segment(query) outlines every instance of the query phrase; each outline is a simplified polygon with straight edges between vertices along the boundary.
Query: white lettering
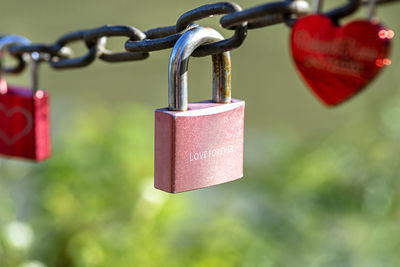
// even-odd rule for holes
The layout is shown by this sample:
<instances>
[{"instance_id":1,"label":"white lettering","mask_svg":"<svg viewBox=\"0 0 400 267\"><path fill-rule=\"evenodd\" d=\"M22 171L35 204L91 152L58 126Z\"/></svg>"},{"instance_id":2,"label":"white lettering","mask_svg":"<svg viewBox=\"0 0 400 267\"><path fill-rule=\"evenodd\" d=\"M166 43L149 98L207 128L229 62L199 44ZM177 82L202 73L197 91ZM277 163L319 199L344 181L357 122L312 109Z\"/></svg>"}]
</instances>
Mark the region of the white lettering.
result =
<instances>
[{"instance_id":1,"label":"white lettering","mask_svg":"<svg viewBox=\"0 0 400 267\"><path fill-rule=\"evenodd\" d=\"M190 152L189 154L189 158L190 162L195 161L202 160L208 158L214 158L216 157L225 155L234 152L233 145L230 145L228 146L216 148L211 149L199 152Z\"/></svg>"}]
</instances>

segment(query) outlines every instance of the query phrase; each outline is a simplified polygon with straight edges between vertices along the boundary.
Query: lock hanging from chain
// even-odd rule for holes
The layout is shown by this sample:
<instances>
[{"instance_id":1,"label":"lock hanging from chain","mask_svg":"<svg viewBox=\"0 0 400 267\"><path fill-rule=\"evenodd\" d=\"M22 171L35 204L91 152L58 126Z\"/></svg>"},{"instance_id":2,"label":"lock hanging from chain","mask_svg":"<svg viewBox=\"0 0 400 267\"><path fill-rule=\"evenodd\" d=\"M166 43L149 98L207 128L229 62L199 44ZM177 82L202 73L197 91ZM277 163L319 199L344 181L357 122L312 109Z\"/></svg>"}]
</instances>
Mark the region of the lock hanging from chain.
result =
<instances>
[{"instance_id":1,"label":"lock hanging from chain","mask_svg":"<svg viewBox=\"0 0 400 267\"><path fill-rule=\"evenodd\" d=\"M157 109L155 115L155 187L166 192L175 193L206 187L235 180L243 176L244 111L245 102L241 100L231 99L231 61L229 52L220 53L212 56L213 66L213 99L194 103L188 103L187 74L189 59L194 50L201 45L223 39L219 33L212 28L195 27L182 35L175 45L171 54L169 65L169 108Z\"/></svg>"},{"instance_id":2,"label":"lock hanging from chain","mask_svg":"<svg viewBox=\"0 0 400 267\"><path fill-rule=\"evenodd\" d=\"M51 148L50 135L49 100L49 96L46 91L38 89L38 66L40 59L40 54L37 52L33 52L30 57L31 65L31 83L30 87L17 86L7 85L6 81L2 73L0 73L0 154L12 157L16 157L38 161L42 161L49 157ZM7 35L0 39L0 63L4 52L13 44L26 45L31 42L23 37L15 35Z\"/></svg>"}]
</instances>

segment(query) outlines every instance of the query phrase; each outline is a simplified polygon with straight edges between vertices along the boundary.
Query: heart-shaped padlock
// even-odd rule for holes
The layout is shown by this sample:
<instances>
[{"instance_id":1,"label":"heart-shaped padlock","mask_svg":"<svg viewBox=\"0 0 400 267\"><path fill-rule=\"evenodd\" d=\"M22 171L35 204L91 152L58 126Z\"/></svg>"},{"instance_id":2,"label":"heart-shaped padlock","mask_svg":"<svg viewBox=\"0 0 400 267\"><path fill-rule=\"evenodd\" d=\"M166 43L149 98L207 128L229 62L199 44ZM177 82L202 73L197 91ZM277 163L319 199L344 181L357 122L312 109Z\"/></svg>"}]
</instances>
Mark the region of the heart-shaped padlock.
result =
<instances>
[{"instance_id":1,"label":"heart-shaped padlock","mask_svg":"<svg viewBox=\"0 0 400 267\"><path fill-rule=\"evenodd\" d=\"M394 35L393 31L387 29L372 20L357 20L343 26L336 26L329 17L322 15L311 15L299 19L294 26L291 35L291 49L293 58L299 72L306 82L317 96L325 103L330 106L339 104L353 96L364 88L379 72L383 66L391 64L388 57L390 45L390 40Z\"/></svg>"}]
</instances>

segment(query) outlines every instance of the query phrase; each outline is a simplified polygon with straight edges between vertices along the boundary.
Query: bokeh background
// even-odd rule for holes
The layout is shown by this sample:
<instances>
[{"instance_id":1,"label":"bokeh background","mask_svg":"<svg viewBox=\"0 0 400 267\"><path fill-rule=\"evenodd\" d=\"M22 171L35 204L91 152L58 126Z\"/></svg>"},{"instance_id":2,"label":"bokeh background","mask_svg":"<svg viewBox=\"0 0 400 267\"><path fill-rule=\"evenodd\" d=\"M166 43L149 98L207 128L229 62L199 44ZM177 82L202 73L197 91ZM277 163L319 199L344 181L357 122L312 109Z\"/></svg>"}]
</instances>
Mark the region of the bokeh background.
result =
<instances>
[{"instance_id":1,"label":"bokeh background","mask_svg":"<svg viewBox=\"0 0 400 267\"><path fill-rule=\"evenodd\" d=\"M131 63L109 64L98 61L89 67L66 71L55 71L44 64L41 69L40 85L52 94L53 154L52 159L40 164L1 158L0 165L0 267L193 266L221 267L228 266L325 266L400 267L400 48L397 35L393 41L392 62L363 93L336 108L328 108L316 99L297 74L291 60L288 43L290 29L282 24L250 32L243 46L232 52L233 82L233 97L246 100L245 157L245 178L231 183L175 195L167 194L153 189L153 110L167 105L167 69L170 50L152 53L149 59ZM0 32L25 35L34 42L53 42L64 33L109 24L128 24L143 30L155 27L174 24L181 14L209 1L130 1L80 0L58 1L51 0L29 1L1 0ZM191 59L189 71L189 93L191 101L211 98L211 58ZM378 7L378 17L396 33L400 33L400 2ZM218 28L227 37L233 33L218 27L219 15L198 23ZM26 71L24 75L7 77L8 83L29 84L29 79ZM109 48L121 51L124 37L109 40ZM266 1L239 0L244 9ZM325 1L325 11L346 1ZM366 17L366 8L362 9L347 20ZM82 55L85 49L81 43L71 47Z\"/></svg>"}]
</instances>

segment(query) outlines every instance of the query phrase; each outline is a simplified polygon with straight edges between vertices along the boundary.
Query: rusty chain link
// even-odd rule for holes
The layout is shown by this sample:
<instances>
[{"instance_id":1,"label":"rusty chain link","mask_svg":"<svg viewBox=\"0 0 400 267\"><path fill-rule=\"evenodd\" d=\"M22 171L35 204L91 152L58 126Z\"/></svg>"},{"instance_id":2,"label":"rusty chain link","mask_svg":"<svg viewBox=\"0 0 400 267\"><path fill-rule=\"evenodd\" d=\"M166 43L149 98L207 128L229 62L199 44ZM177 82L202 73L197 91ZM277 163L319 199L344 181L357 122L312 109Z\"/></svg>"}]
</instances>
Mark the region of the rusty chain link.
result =
<instances>
[{"instance_id":1,"label":"rusty chain link","mask_svg":"<svg viewBox=\"0 0 400 267\"><path fill-rule=\"evenodd\" d=\"M107 62L123 62L147 59L149 52L172 48L181 35L189 29L196 26L195 22L202 19L216 15L223 15L220 20L220 25L226 29L234 30L233 37L210 44L203 45L196 49L193 55L199 57L220 53L238 48L244 41L247 35L247 30L264 27L284 22L290 27L298 17L310 13L309 3L305 0L284 0L260 5L243 10L239 5L233 2L222 2L204 5L189 11L180 16L175 25L150 29L143 32L134 27L126 25L111 26L107 25L93 29L81 30L65 34L52 44L43 44L17 45L11 46L7 51L18 61L16 66L11 68L5 68L4 71L10 73L21 73L25 67L24 54L37 52L44 55L51 67L58 69L65 69L83 67L89 65L97 58ZM348 0L346 4L325 14L336 22L340 19L353 13L363 4L368 4L368 0ZM106 40L111 37L127 37L124 47L126 51L112 52L106 48ZM80 57L72 57L72 50L67 46L69 43L83 41L87 49L87 53ZM385 4L399 0L379 0L377 4Z\"/></svg>"}]
</instances>

